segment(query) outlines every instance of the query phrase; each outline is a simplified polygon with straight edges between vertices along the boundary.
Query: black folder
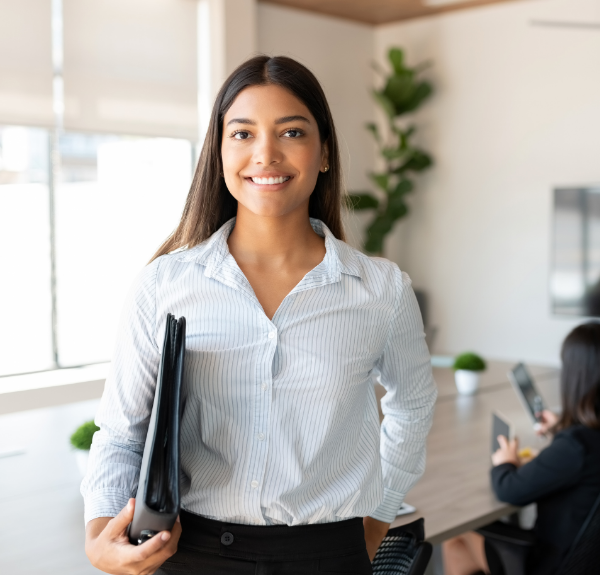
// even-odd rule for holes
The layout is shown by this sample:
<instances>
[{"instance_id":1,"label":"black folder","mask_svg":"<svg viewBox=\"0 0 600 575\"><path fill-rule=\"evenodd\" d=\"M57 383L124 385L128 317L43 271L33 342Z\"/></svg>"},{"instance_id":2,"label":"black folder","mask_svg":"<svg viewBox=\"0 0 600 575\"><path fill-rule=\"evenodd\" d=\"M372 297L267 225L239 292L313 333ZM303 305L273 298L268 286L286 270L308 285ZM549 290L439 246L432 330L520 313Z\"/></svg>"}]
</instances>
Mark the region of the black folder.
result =
<instances>
[{"instance_id":1,"label":"black folder","mask_svg":"<svg viewBox=\"0 0 600 575\"><path fill-rule=\"evenodd\" d=\"M176 318L168 313L165 335L154 400L143 455L133 520L129 527L129 540L136 545L141 544L162 530L169 530L173 527L180 509L179 481L180 477L180 421L182 408L181 391L185 353L185 317Z\"/></svg>"}]
</instances>

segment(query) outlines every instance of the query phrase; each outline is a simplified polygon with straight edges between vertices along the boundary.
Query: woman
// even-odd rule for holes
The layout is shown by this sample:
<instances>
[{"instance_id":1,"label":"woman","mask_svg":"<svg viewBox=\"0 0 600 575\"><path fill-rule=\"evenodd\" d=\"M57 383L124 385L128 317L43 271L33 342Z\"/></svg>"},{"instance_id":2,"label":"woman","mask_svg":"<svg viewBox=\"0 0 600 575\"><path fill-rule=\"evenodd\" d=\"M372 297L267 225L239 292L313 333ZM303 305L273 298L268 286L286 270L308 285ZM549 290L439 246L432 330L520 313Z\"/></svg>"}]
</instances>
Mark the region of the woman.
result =
<instances>
[{"instance_id":1,"label":"woman","mask_svg":"<svg viewBox=\"0 0 600 575\"><path fill-rule=\"evenodd\" d=\"M342 181L337 140L329 107L317 79L304 67L290 58L258 56L243 64L229 77L216 98L205 143L180 225L143 271L126 308L110 376L96 420L101 429L95 436L88 472L82 486L86 507L86 551L94 566L111 573L164 573L371 573L370 563L406 493L424 471L425 443L436 395L419 311L407 276L386 260L369 258L345 245L341 221ZM137 547L129 545L124 531L131 520L142 452L154 390L166 313L187 317L186 358L182 428L182 523ZM388 391L382 407L385 418L380 431L373 381L379 374Z\"/></svg>"},{"instance_id":2,"label":"woman","mask_svg":"<svg viewBox=\"0 0 600 575\"><path fill-rule=\"evenodd\" d=\"M574 329L564 341L561 356L563 364L561 378L562 412L560 418L546 409L542 414L543 421L539 433L555 433L553 443L527 464L521 465L518 455L518 440L508 441L502 435L498 438L501 448L491 457L494 465L491 475L493 489L501 501L522 506L537 502L537 518L534 530L536 542L527 560L527 573L533 575L552 575L558 568L600 492L600 323L587 323ZM476 533L467 533L444 543L445 574L450 575L467 575L482 571L489 574L488 562L484 549L484 538Z\"/></svg>"}]
</instances>

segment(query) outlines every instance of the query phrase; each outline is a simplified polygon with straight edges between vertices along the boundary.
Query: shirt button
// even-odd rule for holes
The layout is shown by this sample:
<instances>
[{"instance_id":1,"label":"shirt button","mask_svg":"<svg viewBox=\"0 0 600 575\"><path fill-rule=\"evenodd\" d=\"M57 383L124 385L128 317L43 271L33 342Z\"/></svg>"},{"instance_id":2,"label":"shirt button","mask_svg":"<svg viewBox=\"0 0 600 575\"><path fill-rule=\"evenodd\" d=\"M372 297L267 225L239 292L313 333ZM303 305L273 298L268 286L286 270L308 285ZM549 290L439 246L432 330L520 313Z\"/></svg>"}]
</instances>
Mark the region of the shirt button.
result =
<instances>
[{"instance_id":1,"label":"shirt button","mask_svg":"<svg viewBox=\"0 0 600 575\"><path fill-rule=\"evenodd\" d=\"M272 331L268 333L268 337L269 339L273 339L275 337L275 333L276 332Z\"/></svg>"},{"instance_id":2,"label":"shirt button","mask_svg":"<svg viewBox=\"0 0 600 575\"><path fill-rule=\"evenodd\" d=\"M258 435L258 439L261 441L262 441L266 438L265 437L264 433L259 433Z\"/></svg>"},{"instance_id":3,"label":"shirt button","mask_svg":"<svg viewBox=\"0 0 600 575\"><path fill-rule=\"evenodd\" d=\"M223 545L227 545L227 546L232 544L234 540L234 538L233 534L229 532L226 532L222 534L221 538L221 542Z\"/></svg>"},{"instance_id":4,"label":"shirt button","mask_svg":"<svg viewBox=\"0 0 600 575\"><path fill-rule=\"evenodd\" d=\"M264 391L266 391L268 387L268 383L264 382L263 382L261 386L261 389Z\"/></svg>"},{"instance_id":5,"label":"shirt button","mask_svg":"<svg viewBox=\"0 0 600 575\"><path fill-rule=\"evenodd\" d=\"M259 484L257 480L253 480L251 483L251 487L254 489L257 489Z\"/></svg>"}]
</instances>

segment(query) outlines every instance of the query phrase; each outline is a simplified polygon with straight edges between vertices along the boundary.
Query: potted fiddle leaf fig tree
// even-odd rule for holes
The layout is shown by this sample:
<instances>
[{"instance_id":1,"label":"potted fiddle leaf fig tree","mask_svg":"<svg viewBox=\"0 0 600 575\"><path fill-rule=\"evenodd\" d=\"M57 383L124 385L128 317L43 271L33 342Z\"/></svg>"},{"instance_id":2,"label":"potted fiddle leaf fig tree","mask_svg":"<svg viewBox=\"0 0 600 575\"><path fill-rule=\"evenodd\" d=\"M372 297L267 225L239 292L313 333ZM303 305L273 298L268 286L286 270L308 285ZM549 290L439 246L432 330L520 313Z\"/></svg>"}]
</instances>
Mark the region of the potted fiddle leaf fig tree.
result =
<instances>
[{"instance_id":1,"label":"potted fiddle leaf fig tree","mask_svg":"<svg viewBox=\"0 0 600 575\"><path fill-rule=\"evenodd\" d=\"M383 166L383 170L369 174L377 190L375 193L368 192L352 193L348 194L348 205L351 210L374 210L374 217L366 229L365 250L373 254L383 254L385 237L392 231L396 222L407 215L410 210L405 198L414 189L414 176L430 167L434 161L428 153L414 144L413 140L417 130L415 125L409 122L408 117L414 112L429 98L433 91L431 84L420 76L426 66L408 67L405 62L403 51L398 48L391 48L388 54L391 70L390 74L377 70L383 75L384 83L383 88L373 90L373 97L385 114L386 122L382 129L375 123L369 123L366 127L375 139Z\"/></svg>"},{"instance_id":2,"label":"potted fiddle leaf fig tree","mask_svg":"<svg viewBox=\"0 0 600 575\"><path fill-rule=\"evenodd\" d=\"M93 436L100 428L92 420L84 423L77 428L70 438L70 443L75 450L77 465L83 477L86 473L89 456L89 452L92 444Z\"/></svg>"}]
</instances>

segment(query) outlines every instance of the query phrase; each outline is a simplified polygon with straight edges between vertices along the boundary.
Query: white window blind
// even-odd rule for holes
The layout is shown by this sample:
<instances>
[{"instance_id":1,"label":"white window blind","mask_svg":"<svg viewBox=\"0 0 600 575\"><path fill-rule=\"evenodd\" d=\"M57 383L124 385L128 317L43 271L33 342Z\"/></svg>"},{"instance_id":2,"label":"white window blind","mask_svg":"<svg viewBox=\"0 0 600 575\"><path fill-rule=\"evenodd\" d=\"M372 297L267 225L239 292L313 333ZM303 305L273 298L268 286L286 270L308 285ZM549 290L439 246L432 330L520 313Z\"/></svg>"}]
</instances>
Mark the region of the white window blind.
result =
<instances>
[{"instance_id":1,"label":"white window blind","mask_svg":"<svg viewBox=\"0 0 600 575\"><path fill-rule=\"evenodd\" d=\"M89 131L110 133L175 137L197 140L197 3L193 0L63 0L64 36L64 52L65 128L74 131Z\"/></svg>"},{"instance_id":2,"label":"white window blind","mask_svg":"<svg viewBox=\"0 0 600 575\"><path fill-rule=\"evenodd\" d=\"M51 126L53 122L52 91L51 22L51 0L0 0L0 124L10 124Z\"/></svg>"}]
</instances>

